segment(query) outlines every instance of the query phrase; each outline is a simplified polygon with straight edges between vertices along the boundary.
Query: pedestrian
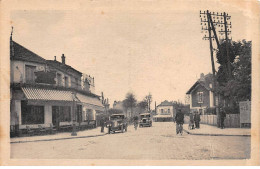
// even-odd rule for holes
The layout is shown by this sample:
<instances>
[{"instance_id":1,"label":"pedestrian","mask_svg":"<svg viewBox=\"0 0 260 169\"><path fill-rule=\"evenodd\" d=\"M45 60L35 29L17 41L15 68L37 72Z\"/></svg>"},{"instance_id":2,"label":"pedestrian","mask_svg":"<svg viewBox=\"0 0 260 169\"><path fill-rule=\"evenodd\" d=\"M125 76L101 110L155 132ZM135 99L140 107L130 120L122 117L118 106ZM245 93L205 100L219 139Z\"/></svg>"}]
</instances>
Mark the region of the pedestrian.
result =
<instances>
[{"instance_id":1,"label":"pedestrian","mask_svg":"<svg viewBox=\"0 0 260 169\"><path fill-rule=\"evenodd\" d=\"M179 132L182 136L183 130L184 118L184 114L182 113L180 109L179 109L176 114L175 118L176 124L176 134L179 134Z\"/></svg>"},{"instance_id":2,"label":"pedestrian","mask_svg":"<svg viewBox=\"0 0 260 169\"><path fill-rule=\"evenodd\" d=\"M189 127L190 131L192 129L194 129L194 116L192 112L191 111L189 118L190 116Z\"/></svg>"},{"instance_id":3,"label":"pedestrian","mask_svg":"<svg viewBox=\"0 0 260 169\"><path fill-rule=\"evenodd\" d=\"M220 107L220 125L221 129L224 129L224 121L226 117L226 114L222 107Z\"/></svg>"},{"instance_id":4,"label":"pedestrian","mask_svg":"<svg viewBox=\"0 0 260 169\"><path fill-rule=\"evenodd\" d=\"M134 126L135 130L137 130L138 124L138 117L136 115L134 118Z\"/></svg>"},{"instance_id":5,"label":"pedestrian","mask_svg":"<svg viewBox=\"0 0 260 169\"><path fill-rule=\"evenodd\" d=\"M194 117L195 124L195 128L199 129L200 127L200 119L201 121L200 116L196 110Z\"/></svg>"},{"instance_id":6,"label":"pedestrian","mask_svg":"<svg viewBox=\"0 0 260 169\"><path fill-rule=\"evenodd\" d=\"M104 133L105 122L103 118L102 117L100 121L101 129L101 133Z\"/></svg>"}]
</instances>

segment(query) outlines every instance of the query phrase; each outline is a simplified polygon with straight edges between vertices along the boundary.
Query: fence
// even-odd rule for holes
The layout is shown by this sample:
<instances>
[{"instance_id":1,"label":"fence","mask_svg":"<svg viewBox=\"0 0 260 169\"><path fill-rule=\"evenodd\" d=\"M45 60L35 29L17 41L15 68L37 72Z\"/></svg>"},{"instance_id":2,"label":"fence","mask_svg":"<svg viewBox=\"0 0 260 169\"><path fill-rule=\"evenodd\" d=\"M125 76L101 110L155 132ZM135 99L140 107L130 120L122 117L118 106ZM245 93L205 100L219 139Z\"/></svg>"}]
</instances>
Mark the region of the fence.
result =
<instances>
[{"instance_id":1,"label":"fence","mask_svg":"<svg viewBox=\"0 0 260 169\"><path fill-rule=\"evenodd\" d=\"M236 127L240 127L240 118L239 114L226 114L226 117L224 123L225 127L232 127L232 128ZM203 124L207 124L217 126L217 115L202 115L200 116L201 120L202 125Z\"/></svg>"}]
</instances>

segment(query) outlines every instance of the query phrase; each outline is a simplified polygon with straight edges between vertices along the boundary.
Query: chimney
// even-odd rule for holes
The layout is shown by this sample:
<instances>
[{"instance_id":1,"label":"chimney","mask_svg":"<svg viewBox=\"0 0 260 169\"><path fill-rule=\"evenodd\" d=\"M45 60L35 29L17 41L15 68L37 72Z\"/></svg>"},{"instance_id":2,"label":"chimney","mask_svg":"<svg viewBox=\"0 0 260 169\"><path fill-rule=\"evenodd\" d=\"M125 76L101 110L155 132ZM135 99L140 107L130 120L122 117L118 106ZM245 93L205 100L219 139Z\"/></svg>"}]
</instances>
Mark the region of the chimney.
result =
<instances>
[{"instance_id":1,"label":"chimney","mask_svg":"<svg viewBox=\"0 0 260 169\"><path fill-rule=\"evenodd\" d=\"M54 61L56 61L56 56L54 56Z\"/></svg>"},{"instance_id":2,"label":"chimney","mask_svg":"<svg viewBox=\"0 0 260 169\"><path fill-rule=\"evenodd\" d=\"M205 81L205 77L203 73L201 73L200 77L200 81Z\"/></svg>"},{"instance_id":3,"label":"chimney","mask_svg":"<svg viewBox=\"0 0 260 169\"><path fill-rule=\"evenodd\" d=\"M62 54L61 59L62 59L62 63L65 64L65 58L64 54Z\"/></svg>"}]
</instances>

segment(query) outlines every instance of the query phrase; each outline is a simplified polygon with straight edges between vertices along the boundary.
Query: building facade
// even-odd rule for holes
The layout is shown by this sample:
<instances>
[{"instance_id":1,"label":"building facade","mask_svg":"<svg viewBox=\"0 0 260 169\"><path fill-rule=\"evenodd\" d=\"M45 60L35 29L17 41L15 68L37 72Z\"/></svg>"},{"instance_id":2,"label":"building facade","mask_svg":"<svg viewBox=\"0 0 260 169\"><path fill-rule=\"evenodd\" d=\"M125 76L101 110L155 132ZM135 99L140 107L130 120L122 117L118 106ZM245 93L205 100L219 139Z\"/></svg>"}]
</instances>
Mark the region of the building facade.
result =
<instances>
[{"instance_id":1,"label":"building facade","mask_svg":"<svg viewBox=\"0 0 260 169\"><path fill-rule=\"evenodd\" d=\"M156 107L156 111L157 111L155 116L153 116L154 121L157 122L173 121L173 117L174 118L176 113L176 109L173 102L170 102L166 100L162 102Z\"/></svg>"},{"instance_id":2,"label":"building facade","mask_svg":"<svg viewBox=\"0 0 260 169\"><path fill-rule=\"evenodd\" d=\"M83 125L84 123L95 122L96 110L103 111L104 107L101 102L99 96L91 92L89 88L84 88L82 85L82 73L66 64L64 53L61 57L61 62L57 61L55 56L53 60L47 60L36 54L10 39L10 75L11 85L10 89L11 97L10 115L11 129L20 130L28 128L38 128L40 124L43 127L49 127L52 125L58 128L64 126L71 126L74 121L78 125Z\"/></svg>"},{"instance_id":3,"label":"building facade","mask_svg":"<svg viewBox=\"0 0 260 169\"><path fill-rule=\"evenodd\" d=\"M214 104L217 98L215 98L212 87L213 82L213 78L212 74L208 74L204 76L204 74L202 73L199 80L195 82L195 83L187 92L186 94L190 97L188 97L190 100L190 109L192 112L196 111L200 113L201 114L205 114L207 109L210 108L215 108L215 104Z\"/></svg>"}]
</instances>

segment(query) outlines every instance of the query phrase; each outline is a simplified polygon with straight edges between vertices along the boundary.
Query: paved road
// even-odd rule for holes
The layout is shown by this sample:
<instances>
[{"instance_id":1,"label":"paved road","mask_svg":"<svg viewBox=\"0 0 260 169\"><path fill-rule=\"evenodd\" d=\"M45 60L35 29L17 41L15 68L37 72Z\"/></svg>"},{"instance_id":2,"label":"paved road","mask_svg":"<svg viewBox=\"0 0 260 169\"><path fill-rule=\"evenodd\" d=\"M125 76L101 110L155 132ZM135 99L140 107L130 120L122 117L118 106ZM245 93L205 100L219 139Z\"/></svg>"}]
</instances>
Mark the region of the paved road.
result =
<instances>
[{"instance_id":1,"label":"paved road","mask_svg":"<svg viewBox=\"0 0 260 169\"><path fill-rule=\"evenodd\" d=\"M181 136L175 134L175 124L171 122L159 122L153 123L153 127L147 128L139 128L136 132L133 126L129 126L127 133L117 133L98 137L86 138L79 138L75 139L41 142L35 142L11 144L11 158L36 159L53 159L57 158L74 159L127 159L155 159L159 160L166 159L183 159L187 160L208 159L241 159L250 157L250 137L224 136L199 136L189 135L185 133Z\"/></svg>"}]
</instances>

